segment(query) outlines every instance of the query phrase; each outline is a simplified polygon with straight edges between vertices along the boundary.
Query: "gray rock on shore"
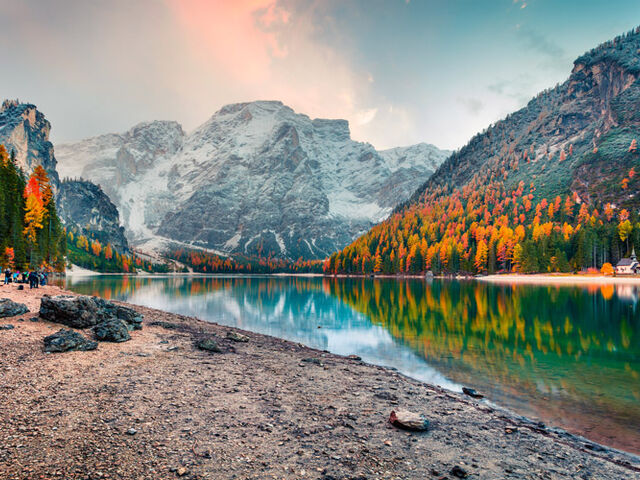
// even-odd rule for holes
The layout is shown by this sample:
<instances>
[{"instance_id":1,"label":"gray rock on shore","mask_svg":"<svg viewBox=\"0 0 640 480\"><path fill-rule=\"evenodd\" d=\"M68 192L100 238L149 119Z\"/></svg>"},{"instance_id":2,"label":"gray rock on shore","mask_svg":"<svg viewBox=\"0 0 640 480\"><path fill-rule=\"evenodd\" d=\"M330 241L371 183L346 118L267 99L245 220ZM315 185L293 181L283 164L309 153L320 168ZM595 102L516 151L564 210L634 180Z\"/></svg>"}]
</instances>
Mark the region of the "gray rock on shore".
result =
<instances>
[{"instance_id":1,"label":"gray rock on shore","mask_svg":"<svg viewBox=\"0 0 640 480\"><path fill-rule=\"evenodd\" d=\"M89 340L80 334L74 331L66 329L62 329L57 332L44 338L44 348L45 352L55 352L82 351L95 350L98 346L97 342Z\"/></svg>"},{"instance_id":2,"label":"gray rock on shore","mask_svg":"<svg viewBox=\"0 0 640 480\"><path fill-rule=\"evenodd\" d=\"M113 318L106 320L99 324L94 329L95 338L100 341L118 342L124 342L130 340L130 337L128 325L124 321L117 318Z\"/></svg>"},{"instance_id":3,"label":"gray rock on shore","mask_svg":"<svg viewBox=\"0 0 640 480\"><path fill-rule=\"evenodd\" d=\"M206 338L201 340L196 343L196 347L201 350L217 353L221 353L224 351L220 347L216 341L210 338Z\"/></svg>"},{"instance_id":4,"label":"gray rock on shore","mask_svg":"<svg viewBox=\"0 0 640 480\"><path fill-rule=\"evenodd\" d=\"M141 329L143 317L133 309L115 304L97 297L64 295L52 296L44 295L41 300L40 317L46 320L75 328L84 328L96 326L108 320L117 319L126 323L129 329Z\"/></svg>"},{"instance_id":5,"label":"gray rock on shore","mask_svg":"<svg viewBox=\"0 0 640 480\"><path fill-rule=\"evenodd\" d=\"M424 415L404 410L391 411L389 420L391 424L398 428L411 431L425 431L429 429L430 422Z\"/></svg>"},{"instance_id":6,"label":"gray rock on shore","mask_svg":"<svg viewBox=\"0 0 640 480\"><path fill-rule=\"evenodd\" d=\"M29 310L27 306L23 304L15 302L7 298L2 298L0 301L0 318L11 317L24 314L28 312Z\"/></svg>"},{"instance_id":7,"label":"gray rock on shore","mask_svg":"<svg viewBox=\"0 0 640 480\"><path fill-rule=\"evenodd\" d=\"M248 336L232 331L229 331L226 335L227 338L235 342L246 343L250 340Z\"/></svg>"}]
</instances>

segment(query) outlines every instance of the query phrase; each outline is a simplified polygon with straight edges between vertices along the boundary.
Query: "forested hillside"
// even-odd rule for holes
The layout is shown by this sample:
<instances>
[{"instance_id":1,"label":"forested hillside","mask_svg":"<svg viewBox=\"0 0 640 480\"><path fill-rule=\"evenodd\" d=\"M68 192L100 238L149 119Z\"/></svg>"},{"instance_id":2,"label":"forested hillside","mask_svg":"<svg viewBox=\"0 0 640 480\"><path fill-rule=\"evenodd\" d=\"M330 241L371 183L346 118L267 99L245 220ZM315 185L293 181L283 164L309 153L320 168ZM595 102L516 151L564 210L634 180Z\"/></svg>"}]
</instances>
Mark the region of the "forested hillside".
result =
<instances>
[{"instance_id":1,"label":"forested hillside","mask_svg":"<svg viewBox=\"0 0 640 480\"><path fill-rule=\"evenodd\" d=\"M326 273L418 273L427 270L438 272L492 272L500 270L515 270L524 272L581 270L615 262L639 242L640 225L638 216L640 159L637 142L640 137L640 30L636 29L590 51L576 60L570 77L565 83L540 94L525 107L477 135L464 147L449 158L409 201L397 207L391 217L326 261Z\"/></svg>"},{"instance_id":2,"label":"forested hillside","mask_svg":"<svg viewBox=\"0 0 640 480\"><path fill-rule=\"evenodd\" d=\"M14 153L8 154L4 146L0 146L0 266L23 270L28 269L43 268L49 270L64 270L64 259L66 248L66 237L57 215L52 190L47 173L39 164L28 179L17 165Z\"/></svg>"}]
</instances>

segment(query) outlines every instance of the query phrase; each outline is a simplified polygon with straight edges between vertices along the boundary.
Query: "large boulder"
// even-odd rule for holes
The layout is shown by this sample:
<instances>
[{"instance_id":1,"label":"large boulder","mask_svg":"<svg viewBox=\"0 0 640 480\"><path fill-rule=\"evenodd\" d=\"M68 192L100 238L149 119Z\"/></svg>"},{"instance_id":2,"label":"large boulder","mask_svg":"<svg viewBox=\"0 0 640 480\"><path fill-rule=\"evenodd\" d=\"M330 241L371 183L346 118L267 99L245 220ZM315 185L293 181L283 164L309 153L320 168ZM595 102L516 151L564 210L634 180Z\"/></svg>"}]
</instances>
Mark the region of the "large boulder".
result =
<instances>
[{"instance_id":1,"label":"large boulder","mask_svg":"<svg viewBox=\"0 0 640 480\"><path fill-rule=\"evenodd\" d=\"M44 295L41 300L40 313L40 317L51 322L60 323L75 328L85 328L96 325L99 321L104 320L99 314L97 305L92 297L64 295L52 296Z\"/></svg>"},{"instance_id":2,"label":"large boulder","mask_svg":"<svg viewBox=\"0 0 640 480\"><path fill-rule=\"evenodd\" d=\"M23 304L15 302L7 298L2 298L0 301L0 318L11 317L24 314L28 312L29 310L27 306Z\"/></svg>"},{"instance_id":3,"label":"large boulder","mask_svg":"<svg viewBox=\"0 0 640 480\"><path fill-rule=\"evenodd\" d=\"M111 302L97 297L64 295L54 296L44 295L41 300L40 317L51 322L60 323L75 328L85 328L95 326L107 320L116 319L123 321L131 329L141 329L143 317L133 309L115 304Z\"/></svg>"},{"instance_id":4,"label":"large boulder","mask_svg":"<svg viewBox=\"0 0 640 480\"><path fill-rule=\"evenodd\" d=\"M104 316L108 318L117 318L123 321L128 325L129 329L140 330L142 327L143 316L131 308L118 305L98 297L93 297L93 299L96 303Z\"/></svg>"},{"instance_id":5,"label":"large boulder","mask_svg":"<svg viewBox=\"0 0 640 480\"><path fill-rule=\"evenodd\" d=\"M115 318L106 320L99 324L94 329L95 338L100 341L123 342L130 340L129 330L127 324L122 320Z\"/></svg>"},{"instance_id":6,"label":"large boulder","mask_svg":"<svg viewBox=\"0 0 640 480\"><path fill-rule=\"evenodd\" d=\"M65 329L62 329L57 332L44 338L45 352L52 352L81 351L95 350L98 346L97 342L89 340L80 334L74 331Z\"/></svg>"}]
</instances>

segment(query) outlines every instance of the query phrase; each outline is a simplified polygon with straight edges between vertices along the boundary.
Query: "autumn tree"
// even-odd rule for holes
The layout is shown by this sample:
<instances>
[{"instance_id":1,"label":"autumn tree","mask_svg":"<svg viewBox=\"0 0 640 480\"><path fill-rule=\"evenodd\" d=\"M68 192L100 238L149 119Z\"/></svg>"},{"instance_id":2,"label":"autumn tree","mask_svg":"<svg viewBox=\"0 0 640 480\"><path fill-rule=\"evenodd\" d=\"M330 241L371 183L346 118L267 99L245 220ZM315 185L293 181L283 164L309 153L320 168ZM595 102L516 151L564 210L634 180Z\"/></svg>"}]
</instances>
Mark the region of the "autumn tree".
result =
<instances>
[{"instance_id":1,"label":"autumn tree","mask_svg":"<svg viewBox=\"0 0 640 480\"><path fill-rule=\"evenodd\" d=\"M484 272L487 268L488 252L488 248L486 242L482 239L477 246L476 254L474 260L474 266L478 272Z\"/></svg>"},{"instance_id":2,"label":"autumn tree","mask_svg":"<svg viewBox=\"0 0 640 480\"><path fill-rule=\"evenodd\" d=\"M27 241L30 248L30 264L33 265L33 256L36 245L38 232L42 227L43 218L45 213L42 196L36 176L32 174L25 188L24 194L25 202L24 228L23 233Z\"/></svg>"}]
</instances>

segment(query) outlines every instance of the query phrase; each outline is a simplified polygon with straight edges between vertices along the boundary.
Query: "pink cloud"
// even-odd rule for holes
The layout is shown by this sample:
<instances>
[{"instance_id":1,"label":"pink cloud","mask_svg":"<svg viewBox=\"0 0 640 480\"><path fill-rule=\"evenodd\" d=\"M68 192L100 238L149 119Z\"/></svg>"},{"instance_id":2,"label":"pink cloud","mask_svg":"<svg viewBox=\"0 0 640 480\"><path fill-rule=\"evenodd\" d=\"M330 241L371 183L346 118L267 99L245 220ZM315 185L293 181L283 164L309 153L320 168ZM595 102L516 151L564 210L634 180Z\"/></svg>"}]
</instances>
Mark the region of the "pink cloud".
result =
<instances>
[{"instance_id":1,"label":"pink cloud","mask_svg":"<svg viewBox=\"0 0 640 480\"><path fill-rule=\"evenodd\" d=\"M287 23L290 14L276 4L275 0L240 0L228 1L188 0L168 0L169 5L180 24L184 27L185 32L193 48L199 52L208 61L216 63L216 70L223 71L242 83L255 83L265 81L269 76L270 68L273 58L284 58L287 54L287 49L278 41L278 27Z\"/></svg>"},{"instance_id":2,"label":"pink cloud","mask_svg":"<svg viewBox=\"0 0 640 480\"><path fill-rule=\"evenodd\" d=\"M321 2L313 3L306 9L286 9L275 0L237 0L232 2L199 0L167 0L181 35L186 39L194 56L208 79L212 88L222 84L227 96L222 103L260 99L276 99L311 117L344 118L349 119L354 137L364 139L376 116L376 110L369 96L373 79L369 73L356 71L344 54L317 40L314 36L318 33L317 19L321 18L331 24L331 17ZM220 95L212 93L200 97L203 101L209 98L219 99Z\"/></svg>"}]
</instances>

